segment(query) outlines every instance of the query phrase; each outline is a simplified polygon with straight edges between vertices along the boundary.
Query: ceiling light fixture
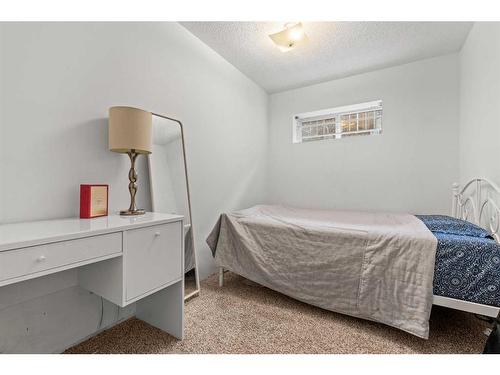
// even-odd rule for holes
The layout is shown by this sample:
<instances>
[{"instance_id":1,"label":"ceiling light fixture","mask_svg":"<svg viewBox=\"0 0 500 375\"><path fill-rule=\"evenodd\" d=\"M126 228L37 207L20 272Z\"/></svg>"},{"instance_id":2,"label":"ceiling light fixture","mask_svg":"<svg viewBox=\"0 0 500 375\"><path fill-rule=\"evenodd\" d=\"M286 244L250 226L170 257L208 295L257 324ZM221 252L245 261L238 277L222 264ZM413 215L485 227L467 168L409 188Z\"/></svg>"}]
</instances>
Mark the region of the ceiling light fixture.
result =
<instances>
[{"instance_id":1,"label":"ceiling light fixture","mask_svg":"<svg viewBox=\"0 0 500 375\"><path fill-rule=\"evenodd\" d=\"M272 40L282 52L286 52L294 48L299 44L304 44L307 40L307 36L304 31L303 24L299 22L297 23L288 23L284 25L285 29L277 33L271 34L269 36Z\"/></svg>"}]
</instances>

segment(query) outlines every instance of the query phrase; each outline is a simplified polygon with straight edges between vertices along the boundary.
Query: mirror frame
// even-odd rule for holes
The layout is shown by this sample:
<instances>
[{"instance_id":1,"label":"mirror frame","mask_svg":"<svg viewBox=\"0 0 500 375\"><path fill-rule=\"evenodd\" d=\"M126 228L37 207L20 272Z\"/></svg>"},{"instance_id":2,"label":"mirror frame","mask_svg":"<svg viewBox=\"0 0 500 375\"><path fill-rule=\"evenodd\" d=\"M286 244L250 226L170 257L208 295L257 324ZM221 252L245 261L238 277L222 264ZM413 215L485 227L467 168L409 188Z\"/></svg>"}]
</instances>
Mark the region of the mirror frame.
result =
<instances>
[{"instance_id":1,"label":"mirror frame","mask_svg":"<svg viewBox=\"0 0 500 375\"><path fill-rule=\"evenodd\" d=\"M190 189L186 156L185 140L184 135L184 129L183 125L181 121L167 116L152 112L151 113L152 115L168 120L172 121L176 123L180 126L184 168L185 177L188 202L188 207L190 219L190 227L193 245L194 266L196 290L189 294L184 296L184 302L200 294L200 284L198 268L197 256L196 251L195 238L193 224L193 218L191 204ZM148 164L150 183L151 184L152 179L150 154L148 156ZM150 191L152 194L152 188L150 185ZM153 207L153 202L151 202L151 203Z\"/></svg>"}]
</instances>

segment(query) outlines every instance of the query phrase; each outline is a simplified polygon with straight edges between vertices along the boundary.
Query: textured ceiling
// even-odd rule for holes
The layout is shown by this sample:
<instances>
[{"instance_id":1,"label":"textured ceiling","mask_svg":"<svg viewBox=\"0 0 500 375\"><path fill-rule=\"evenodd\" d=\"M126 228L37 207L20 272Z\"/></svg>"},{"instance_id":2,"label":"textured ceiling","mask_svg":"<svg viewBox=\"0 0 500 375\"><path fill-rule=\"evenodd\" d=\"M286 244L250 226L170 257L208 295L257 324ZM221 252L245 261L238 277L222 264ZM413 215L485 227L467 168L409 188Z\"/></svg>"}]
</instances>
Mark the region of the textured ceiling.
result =
<instances>
[{"instance_id":1,"label":"textured ceiling","mask_svg":"<svg viewBox=\"0 0 500 375\"><path fill-rule=\"evenodd\" d=\"M356 74L458 51L464 42L472 24L467 22L302 22L310 42L285 53L281 52L272 42L267 35L282 30L283 22L181 22L183 26L267 91L271 93Z\"/></svg>"}]
</instances>

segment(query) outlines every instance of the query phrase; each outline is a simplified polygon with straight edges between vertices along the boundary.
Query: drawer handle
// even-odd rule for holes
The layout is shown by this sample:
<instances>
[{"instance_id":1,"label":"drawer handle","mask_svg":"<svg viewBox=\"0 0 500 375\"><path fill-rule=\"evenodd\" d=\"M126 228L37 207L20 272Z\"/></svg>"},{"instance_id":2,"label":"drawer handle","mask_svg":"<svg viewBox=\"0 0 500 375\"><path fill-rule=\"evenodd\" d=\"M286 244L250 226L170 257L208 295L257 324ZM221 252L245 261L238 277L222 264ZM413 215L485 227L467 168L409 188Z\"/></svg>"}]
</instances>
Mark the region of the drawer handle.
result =
<instances>
[{"instance_id":1,"label":"drawer handle","mask_svg":"<svg viewBox=\"0 0 500 375\"><path fill-rule=\"evenodd\" d=\"M155 237L159 237L161 235L160 232L155 232L154 236L155 234Z\"/></svg>"},{"instance_id":2,"label":"drawer handle","mask_svg":"<svg viewBox=\"0 0 500 375\"><path fill-rule=\"evenodd\" d=\"M46 256L42 255L37 258L37 262L44 262L46 260Z\"/></svg>"}]
</instances>

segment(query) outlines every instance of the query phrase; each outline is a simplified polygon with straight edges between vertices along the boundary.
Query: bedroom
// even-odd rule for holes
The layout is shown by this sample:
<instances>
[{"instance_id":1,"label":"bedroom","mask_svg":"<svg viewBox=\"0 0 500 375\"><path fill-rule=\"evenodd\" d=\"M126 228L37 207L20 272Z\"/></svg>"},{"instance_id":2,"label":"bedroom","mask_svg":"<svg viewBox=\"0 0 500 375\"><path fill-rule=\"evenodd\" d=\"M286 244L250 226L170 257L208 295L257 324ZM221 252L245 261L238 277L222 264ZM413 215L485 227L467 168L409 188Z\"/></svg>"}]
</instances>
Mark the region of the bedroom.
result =
<instances>
[{"instance_id":1,"label":"bedroom","mask_svg":"<svg viewBox=\"0 0 500 375\"><path fill-rule=\"evenodd\" d=\"M500 305L500 271L496 267L500 170L496 166L500 135L500 22L484 22L480 17L428 21L340 20L333 16L331 21L209 21L195 15L157 22L0 22L0 353L192 353L255 354L483 353L489 337L495 338L494 321ZM172 254L151 260L138 249L147 248L146 235L166 243ZM446 246L452 236L460 237L452 246L465 243L466 250ZM104 202L104 213L92 215L92 205ZM93 201L92 191L105 192ZM90 217L81 214L90 205Z\"/></svg>"}]
</instances>

